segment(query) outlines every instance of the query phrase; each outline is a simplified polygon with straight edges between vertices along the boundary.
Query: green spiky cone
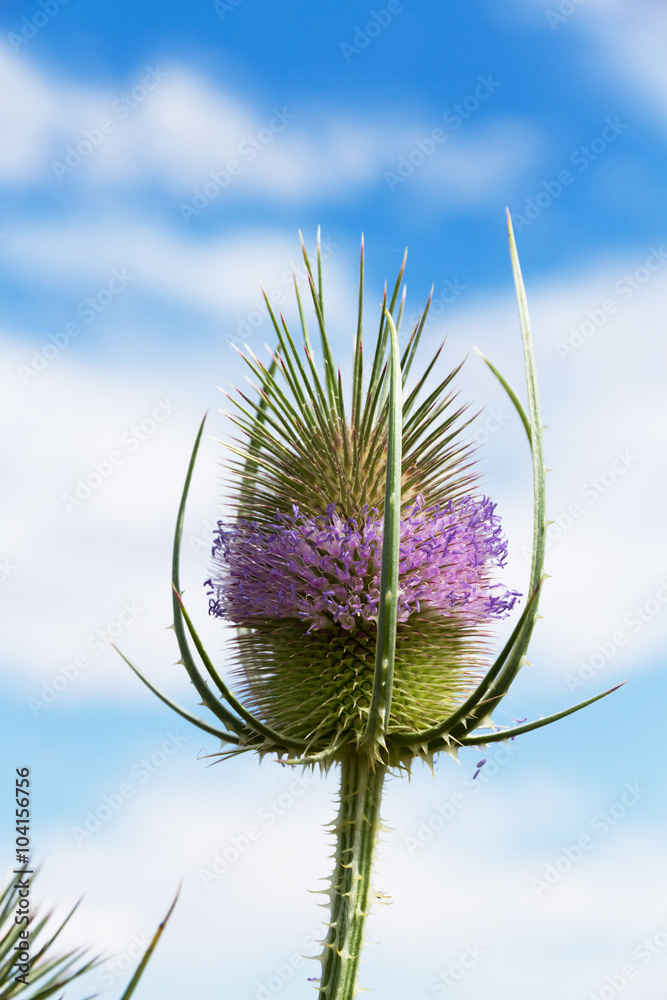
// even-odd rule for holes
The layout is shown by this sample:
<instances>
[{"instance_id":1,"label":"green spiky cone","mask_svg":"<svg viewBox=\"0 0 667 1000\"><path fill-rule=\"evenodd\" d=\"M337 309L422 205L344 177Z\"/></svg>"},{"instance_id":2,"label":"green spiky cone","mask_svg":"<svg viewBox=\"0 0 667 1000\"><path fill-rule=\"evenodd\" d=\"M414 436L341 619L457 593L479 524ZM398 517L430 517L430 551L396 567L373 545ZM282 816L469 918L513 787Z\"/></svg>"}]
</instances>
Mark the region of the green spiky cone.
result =
<instances>
[{"instance_id":1,"label":"green spiky cone","mask_svg":"<svg viewBox=\"0 0 667 1000\"><path fill-rule=\"evenodd\" d=\"M238 681L244 701L275 728L306 742L310 752L316 753L337 746L339 753L360 743L368 722L375 668L377 634L370 628L309 633L299 622L276 626L268 623L237 638ZM436 725L444 716L451 713L474 681L473 669L481 659L481 637L461 636L459 623L442 622L415 615L416 620L397 627L392 705L387 732L416 732ZM406 754L395 754L393 764Z\"/></svg>"}]
</instances>

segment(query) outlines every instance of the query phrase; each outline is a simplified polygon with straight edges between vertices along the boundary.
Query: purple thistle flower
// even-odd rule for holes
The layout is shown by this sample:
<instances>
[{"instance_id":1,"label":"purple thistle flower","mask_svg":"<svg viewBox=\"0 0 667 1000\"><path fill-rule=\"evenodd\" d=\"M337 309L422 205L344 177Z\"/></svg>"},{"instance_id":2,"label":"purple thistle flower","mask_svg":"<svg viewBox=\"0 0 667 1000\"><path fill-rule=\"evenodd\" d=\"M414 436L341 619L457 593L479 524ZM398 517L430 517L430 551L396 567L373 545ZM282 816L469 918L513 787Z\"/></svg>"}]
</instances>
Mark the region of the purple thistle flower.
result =
<instances>
[{"instance_id":1,"label":"purple thistle flower","mask_svg":"<svg viewBox=\"0 0 667 1000\"><path fill-rule=\"evenodd\" d=\"M348 631L377 621L380 588L383 521L377 510L365 508L360 518L341 518L332 504L321 517L303 515L295 505L291 516L277 512L275 523L263 526L243 520L232 526L219 522L213 550L214 570L210 582L210 613L240 626L261 625L262 621L291 618L307 624L307 632L339 627ZM455 615L461 623L480 624L490 618L503 618L512 608L519 594L491 581L492 569L504 566L507 549L494 503L487 497L478 499L468 496L457 502L425 507L421 497L402 516L399 571L398 620L402 624L414 615Z\"/></svg>"},{"instance_id":2,"label":"purple thistle flower","mask_svg":"<svg viewBox=\"0 0 667 1000\"><path fill-rule=\"evenodd\" d=\"M473 781L477 778L483 767L487 762L487 758L484 758L477 763L476 769L473 775Z\"/></svg>"},{"instance_id":3,"label":"purple thistle flower","mask_svg":"<svg viewBox=\"0 0 667 1000\"><path fill-rule=\"evenodd\" d=\"M235 524L219 523L213 546L213 573L208 581L210 613L242 629L237 638L237 672L243 693L263 717L316 745L364 730L372 688L381 586L383 519L376 508L364 506L358 518L341 516L336 504L330 504L322 515L302 513L296 504L289 515L276 510L273 521L253 521L240 517ZM507 548L493 501L468 495L448 502L427 505L420 496L403 510L400 527L396 661L392 728L416 730L433 724L466 696L482 668L488 624L509 614L519 595L493 580L494 571L504 566Z\"/></svg>"}]
</instances>

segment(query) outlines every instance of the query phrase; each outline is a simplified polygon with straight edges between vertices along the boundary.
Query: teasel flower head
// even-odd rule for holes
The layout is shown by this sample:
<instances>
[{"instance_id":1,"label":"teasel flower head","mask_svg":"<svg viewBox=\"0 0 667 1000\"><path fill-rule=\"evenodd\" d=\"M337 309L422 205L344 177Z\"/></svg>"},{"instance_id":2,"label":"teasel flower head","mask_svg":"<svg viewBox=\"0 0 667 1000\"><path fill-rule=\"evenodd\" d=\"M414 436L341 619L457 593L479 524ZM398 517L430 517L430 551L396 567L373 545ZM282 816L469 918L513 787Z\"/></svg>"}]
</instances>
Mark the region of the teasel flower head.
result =
<instances>
[{"instance_id":1,"label":"teasel flower head","mask_svg":"<svg viewBox=\"0 0 667 1000\"><path fill-rule=\"evenodd\" d=\"M362 327L364 296L364 249L362 240L358 309L350 378L344 379L334 360L326 323L319 236L315 269L301 241L319 346L316 352L296 276L294 281L301 328L297 336L264 296L277 344L264 364L249 348L240 353L249 370L252 392L234 391L230 416L239 434L226 446L231 454L231 516L217 523L208 582L209 612L233 628L233 692L202 645L180 595L179 551L185 505L202 427L190 463L177 524L173 561L174 624L183 663L201 698L223 727L197 719L146 682L170 707L227 743L224 755L252 750L276 754L287 762L329 765L351 753L364 753L373 764L409 767L415 756L431 761L435 753L506 739L563 717L583 705L508 731L493 724L491 716L521 668L537 615L545 545L544 468L541 424L531 336L521 276L510 223L510 245L519 304L528 390L528 410L495 367L484 359L507 392L526 431L533 458L534 542L532 565L521 614L505 646L492 663L487 662L495 625L510 613L521 596L502 582L507 546L494 502L479 490L475 456L465 429L470 419L453 386L460 366L443 372L442 347L419 369L416 364L430 299L401 351L399 338L404 312L404 259L391 294L385 289L377 334L368 353Z\"/></svg>"}]
</instances>

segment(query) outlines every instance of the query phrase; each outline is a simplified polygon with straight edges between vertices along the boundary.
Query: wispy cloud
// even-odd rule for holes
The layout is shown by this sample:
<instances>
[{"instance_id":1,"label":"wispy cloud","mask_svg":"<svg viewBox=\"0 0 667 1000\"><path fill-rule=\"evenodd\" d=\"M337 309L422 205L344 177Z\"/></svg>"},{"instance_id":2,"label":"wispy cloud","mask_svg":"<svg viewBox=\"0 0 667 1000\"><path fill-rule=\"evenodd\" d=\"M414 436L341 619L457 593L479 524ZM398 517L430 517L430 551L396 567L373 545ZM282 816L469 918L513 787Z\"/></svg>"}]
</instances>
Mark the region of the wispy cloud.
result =
<instances>
[{"instance_id":1,"label":"wispy cloud","mask_svg":"<svg viewBox=\"0 0 667 1000\"><path fill-rule=\"evenodd\" d=\"M165 198L173 198L175 220L183 216L182 204L197 206L220 197L262 197L302 203L338 198L377 183L384 184L383 175L422 136L428 136L451 109L445 108L433 123L405 112L390 119L365 119L334 107L250 103L229 87L216 86L188 69L170 64L146 64L114 91L54 77L5 47L0 48L0 76L4 91L19 95L2 113L0 123L5 139L0 160L0 178L15 187L37 184L68 188L142 188L157 184ZM521 175L529 150L540 143L537 126L515 123L508 128L475 120L465 127L469 114L464 110L462 119L443 122L448 139L425 170L417 172L412 190L445 185L451 196L473 201L487 198L489 177Z\"/></svg>"},{"instance_id":2,"label":"wispy cloud","mask_svg":"<svg viewBox=\"0 0 667 1000\"><path fill-rule=\"evenodd\" d=\"M649 111L663 126L667 119L667 66L664 56L664 39L667 28L667 10L661 0L514 0L513 8L519 16L528 16L536 24L542 24L545 29L564 34L568 32L585 32L604 56L591 62L600 77L604 78L608 90L616 84L625 97L633 92L641 102L642 108Z\"/></svg>"},{"instance_id":3,"label":"wispy cloud","mask_svg":"<svg viewBox=\"0 0 667 1000\"><path fill-rule=\"evenodd\" d=\"M169 301L176 301L197 309L209 310L224 318L243 311L260 293L260 280L268 290L288 288L291 260L299 257L299 245L295 233L247 226L221 236L198 238L189 230L181 231L148 222L138 223L128 217L104 219L92 226L83 218L73 219L65 225L45 219L40 224L23 226L6 247L8 267L35 286L79 288L101 282L115 268L124 267L133 278L133 288ZM338 244L326 232L323 238L332 283L332 302L348 297L340 261L335 259Z\"/></svg>"}]
</instances>

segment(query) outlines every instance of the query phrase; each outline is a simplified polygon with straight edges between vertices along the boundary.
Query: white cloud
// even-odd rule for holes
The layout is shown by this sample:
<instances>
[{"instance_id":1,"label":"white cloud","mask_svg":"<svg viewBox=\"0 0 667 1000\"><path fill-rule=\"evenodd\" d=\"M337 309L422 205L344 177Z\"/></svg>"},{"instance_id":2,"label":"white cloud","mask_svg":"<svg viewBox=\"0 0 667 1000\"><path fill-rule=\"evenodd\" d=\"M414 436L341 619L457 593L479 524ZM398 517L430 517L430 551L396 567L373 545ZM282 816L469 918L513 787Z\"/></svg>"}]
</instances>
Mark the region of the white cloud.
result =
<instances>
[{"instance_id":1,"label":"white cloud","mask_svg":"<svg viewBox=\"0 0 667 1000\"><path fill-rule=\"evenodd\" d=\"M210 200L258 196L289 201L313 201L344 195L382 181L383 171L395 169L398 158L410 153L417 137L427 138L443 120L421 121L407 112L389 121L368 121L352 114L315 106L250 105L229 88L215 87L193 72L177 66L154 64L143 67L118 91L66 83L34 67L5 48L0 48L0 74L6 91L20 95L1 121L4 138L0 177L15 186L39 181L79 190L156 184L173 197L175 214L181 205L206 206ZM459 132L446 126L447 142L411 180L414 191L445 183L450 196L476 200L486 198L490 179L518 176L526 169L528 154L540 146L540 133L535 125L464 123Z\"/></svg>"},{"instance_id":2,"label":"white cloud","mask_svg":"<svg viewBox=\"0 0 667 1000\"><path fill-rule=\"evenodd\" d=\"M19 431L3 438L3 461L15 471L2 493L8 529L2 534L3 550L13 569L3 586L3 599L11 624L3 637L4 657L17 665L16 682L31 678L23 693L40 697L40 684L61 676L61 668L83 654L88 660L75 684L65 684L68 699L109 687L127 689L128 676L101 646L96 632L119 618L124 602L141 610L122 613L124 642L128 642L145 613L157 626L156 654L175 660L162 628L168 623L168 535L175 508L178 484L205 401L193 405L182 380L178 387L159 369L138 380L126 369L101 372L64 351L24 386L18 368L31 360L27 348L4 342L3 398ZM115 549L119 531L132 540L133 558L128 561ZM90 479L93 489L78 484L80 479ZM33 628L37 606L41 629Z\"/></svg>"},{"instance_id":3,"label":"white cloud","mask_svg":"<svg viewBox=\"0 0 667 1000\"><path fill-rule=\"evenodd\" d=\"M127 269L130 290L211 312L218 317L243 319L261 297L260 281L269 294L277 290L289 302L293 298L290 260L299 263L300 254L296 233L245 228L206 240L148 223L139 224L130 219L114 218L93 228L84 220L61 224L44 222L34 227L26 226L13 235L7 246L8 264L31 282L60 288L89 282L91 293L107 282L114 270ZM350 301L350 279L336 255L340 245L326 231L322 238L330 286L330 299L335 312L337 303Z\"/></svg>"},{"instance_id":4,"label":"white cloud","mask_svg":"<svg viewBox=\"0 0 667 1000\"><path fill-rule=\"evenodd\" d=\"M517 177L532 170L543 154L544 143L539 129L527 121L510 118L495 118L492 124L482 130L471 125L469 134L461 144L446 144L438 153L425 162L423 169L423 189L425 196L437 204L456 205L476 203L496 197L498 189Z\"/></svg>"},{"instance_id":5,"label":"white cloud","mask_svg":"<svg viewBox=\"0 0 667 1000\"><path fill-rule=\"evenodd\" d=\"M51 121L57 110L57 101L41 76L0 48L0 89L3 94L12 95L11 100L5 99L0 106L0 131L4 138L0 146L0 177L7 183L23 183L34 180L40 173L47 147Z\"/></svg>"},{"instance_id":6,"label":"white cloud","mask_svg":"<svg viewBox=\"0 0 667 1000\"><path fill-rule=\"evenodd\" d=\"M667 11L663 3L652 0L640 0L636 2L616 0L610 7L611 17L605 18L593 9L587 19L588 27L608 49L611 64L616 72L620 71L623 75L626 86L640 89L643 107L653 107L662 123L667 120L667 67L665 63L663 41L667 27Z\"/></svg>"},{"instance_id":7,"label":"white cloud","mask_svg":"<svg viewBox=\"0 0 667 1000\"><path fill-rule=\"evenodd\" d=\"M587 32L604 53L604 60L590 61L597 73L616 83L626 96L629 89L641 96L642 109L651 108L659 121L664 124L667 119L667 65L665 61L663 40L667 29L667 9L661 0L566 0L515 0L516 14L530 17L531 21L561 32L582 30Z\"/></svg>"}]
</instances>

